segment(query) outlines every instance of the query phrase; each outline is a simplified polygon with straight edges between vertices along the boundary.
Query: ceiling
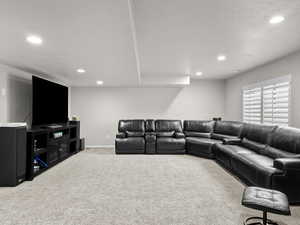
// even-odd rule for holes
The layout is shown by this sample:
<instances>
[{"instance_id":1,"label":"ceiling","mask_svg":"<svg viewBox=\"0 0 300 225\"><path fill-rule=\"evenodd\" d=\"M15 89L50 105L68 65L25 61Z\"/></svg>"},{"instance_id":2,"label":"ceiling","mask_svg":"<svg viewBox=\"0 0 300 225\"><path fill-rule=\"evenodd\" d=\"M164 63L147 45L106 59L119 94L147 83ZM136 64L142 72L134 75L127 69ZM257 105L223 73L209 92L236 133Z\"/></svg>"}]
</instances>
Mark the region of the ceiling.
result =
<instances>
[{"instance_id":1,"label":"ceiling","mask_svg":"<svg viewBox=\"0 0 300 225\"><path fill-rule=\"evenodd\" d=\"M224 79L284 56L300 49L300 0L292 0L168 0L53 0L49 1L31 0L22 1L16 0L0 0L0 15L1 39L0 46L0 62L36 74L47 74L67 80L74 86L95 86L97 80L102 80L105 86L171 85L176 84L188 84L190 80L187 76L198 79L194 74L198 71L204 72L200 79ZM39 46L33 46L24 41L28 34L40 35L43 39L43 44ZM282 23L275 25L269 24L270 16L281 14L287 19ZM227 55L227 60L219 63L216 58L221 53ZM79 68L84 68L87 73L79 74L75 71Z\"/></svg>"}]
</instances>

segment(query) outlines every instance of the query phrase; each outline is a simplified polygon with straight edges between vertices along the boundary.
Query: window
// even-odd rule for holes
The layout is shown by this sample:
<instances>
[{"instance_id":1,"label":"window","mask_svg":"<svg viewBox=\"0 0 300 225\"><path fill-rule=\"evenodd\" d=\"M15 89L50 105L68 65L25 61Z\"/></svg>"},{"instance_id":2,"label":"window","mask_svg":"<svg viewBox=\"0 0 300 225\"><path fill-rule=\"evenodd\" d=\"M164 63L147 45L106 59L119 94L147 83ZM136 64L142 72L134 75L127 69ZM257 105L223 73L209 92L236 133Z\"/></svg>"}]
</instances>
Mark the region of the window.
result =
<instances>
[{"instance_id":1,"label":"window","mask_svg":"<svg viewBox=\"0 0 300 225\"><path fill-rule=\"evenodd\" d=\"M286 76L281 78L264 82L246 87L243 90L243 121L250 123L260 123L272 125L289 126L289 107L290 85L291 76Z\"/></svg>"},{"instance_id":2,"label":"window","mask_svg":"<svg viewBox=\"0 0 300 225\"><path fill-rule=\"evenodd\" d=\"M262 117L261 113L262 109L261 102L261 87L254 87L254 88L246 90L244 90L243 95L243 114L244 122L255 123L261 123L261 117Z\"/></svg>"}]
</instances>

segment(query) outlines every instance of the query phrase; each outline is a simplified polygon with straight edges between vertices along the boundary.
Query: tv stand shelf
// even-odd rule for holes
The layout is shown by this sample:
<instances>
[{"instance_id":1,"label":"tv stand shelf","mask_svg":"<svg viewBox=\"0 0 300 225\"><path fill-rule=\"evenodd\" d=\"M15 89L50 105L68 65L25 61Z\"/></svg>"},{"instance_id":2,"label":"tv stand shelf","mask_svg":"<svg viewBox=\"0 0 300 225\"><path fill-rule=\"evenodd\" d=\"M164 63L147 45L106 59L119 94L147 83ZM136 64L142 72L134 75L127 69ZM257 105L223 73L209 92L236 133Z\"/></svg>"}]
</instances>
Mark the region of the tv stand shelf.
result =
<instances>
[{"instance_id":1,"label":"tv stand shelf","mask_svg":"<svg viewBox=\"0 0 300 225\"><path fill-rule=\"evenodd\" d=\"M62 161L79 152L80 146L80 121L70 121L70 122L60 127L55 128L37 127L27 131L27 180L33 180L34 177L42 173Z\"/></svg>"}]
</instances>

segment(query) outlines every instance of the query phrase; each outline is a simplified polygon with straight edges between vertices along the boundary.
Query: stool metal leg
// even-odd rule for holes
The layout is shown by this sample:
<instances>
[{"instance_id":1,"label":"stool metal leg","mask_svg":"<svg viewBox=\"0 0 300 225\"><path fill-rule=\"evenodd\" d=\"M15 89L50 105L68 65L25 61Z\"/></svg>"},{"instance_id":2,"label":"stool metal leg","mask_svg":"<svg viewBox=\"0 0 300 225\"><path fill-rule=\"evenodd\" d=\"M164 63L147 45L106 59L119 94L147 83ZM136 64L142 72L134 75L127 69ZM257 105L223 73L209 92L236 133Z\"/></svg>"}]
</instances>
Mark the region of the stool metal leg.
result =
<instances>
[{"instance_id":1,"label":"stool metal leg","mask_svg":"<svg viewBox=\"0 0 300 225\"><path fill-rule=\"evenodd\" d=\"M273 221L268 219L267 216L267 212L263 212L263 217L251 217L247 218L244 222L244 225L278 225L277 223ZM249 223L252 221L254 220L258 221L256 222Z\"/></svg>"},{"instance_id":2,"label":"stool metal leg","mask_svg":"<svg viewBox=\"0 0 300 225\"><path fill-rule=\"evenodd\" d=\"M263 213L263 225L267 225L267 213L265 210Z\"/></svg>"}]
</instances>

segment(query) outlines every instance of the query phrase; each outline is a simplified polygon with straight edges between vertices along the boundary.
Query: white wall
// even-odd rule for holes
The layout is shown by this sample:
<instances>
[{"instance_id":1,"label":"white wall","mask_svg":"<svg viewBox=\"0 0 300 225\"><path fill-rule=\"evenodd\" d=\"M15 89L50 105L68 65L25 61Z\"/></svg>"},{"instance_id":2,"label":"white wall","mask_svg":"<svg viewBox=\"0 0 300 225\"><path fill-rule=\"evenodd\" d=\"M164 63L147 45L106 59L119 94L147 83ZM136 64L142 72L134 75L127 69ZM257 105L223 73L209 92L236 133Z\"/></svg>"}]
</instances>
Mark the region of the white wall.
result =
<instances>
[{"instance_id":1,"label":"white wall","mask_svg":"<svg viewBox=\"0 0 300 225\"><path fill-rule=\"evenodd\" d=\"M140 88L109 88L101 87L89 88L71 87L71 113L80 117L81 123L81 136L86 138L86 143L88 146L113 145L119 119L157 119L161 118L172 119L210 119L213 117L224 117L224 81L193 81L191 85L183 88L176 87L152 88L148 87Z\"/></svg>"},{"instance_id":2,"label":"white wall","mask_svg":"<svg viewBox=\"0 0 300 225\"><path fill-rule=\"evenodd\" d=\"M286 75L291 75L292 77L291 91L290 122L290 126L292 126L300 128L300 118L299 114L300 110L300 51L291 55L285 57L276 61L257 68L243 74L240 74L230 79L226 80L225 85L225 119L232 120L242 120L242 89L244 86L266 80L275 78Z\"/></svg>"}]
</instances>

